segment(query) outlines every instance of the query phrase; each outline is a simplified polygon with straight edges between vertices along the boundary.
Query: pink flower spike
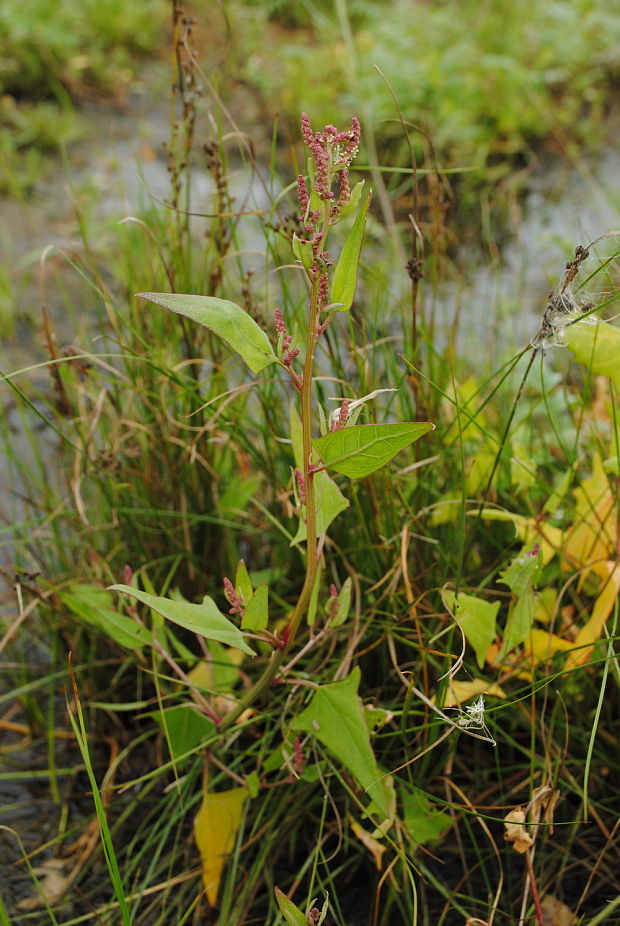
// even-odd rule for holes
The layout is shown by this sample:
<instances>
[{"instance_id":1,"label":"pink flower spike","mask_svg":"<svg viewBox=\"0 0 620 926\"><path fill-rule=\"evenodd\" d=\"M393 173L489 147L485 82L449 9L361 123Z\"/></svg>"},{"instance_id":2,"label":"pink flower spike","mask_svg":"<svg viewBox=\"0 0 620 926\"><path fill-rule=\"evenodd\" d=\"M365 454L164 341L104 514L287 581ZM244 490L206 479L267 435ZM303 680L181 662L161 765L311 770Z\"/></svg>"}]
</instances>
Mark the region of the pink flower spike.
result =
<instances>
[{"instance_id":1,"label":"pink flower spike","mask_svg":"<svg viewBox=\"0 0 620 926\"><path fill-rule=\"evenodd\" d=\"M305 481L303 473L297 468L294 471L295 478L296 480L299 498L301 504L306 504L306 492Z\"/></svg>"},{"instance_id":2,"label":"pink flower spike","mask_svg":"<svg viewBox=\"0 0 620 926\"><path fill-rule=\"evenodd\" d=\"M338 601L338 591L335 584L331 583L329 591L330 595L330 599L328 605L328 613L330 618L334 620L337 615L339 602Z\"/></svg>"},{"instance_id":3,"label":"pink flower spike","mask_svg":"<svg viewBox=\"0 0 620 926\"><path fill-rule=\"evenodd\" d=\"M298 196L302 217L306 215L309 203L309 196L306 184L305 178L300 174L297 179L297 186Z\"/></svg>"},{"instance_id":4,"label":"pink flower spike","mask_svg":"<svg viewBox=\"0 0 620 926\"><path fill-rule=\"evenodd\" d=\"M298 348L293 350L289 351L282 361L285 366L290 367L293 361L298 355L300 352Z\"/></svg>"},{"instance_id":5,"label":"pink flower spike","mask_svg":"<svg viewBox=\"0 0 620 926\"><path fill-rule=\"evenodd\" d=\"M338 417L332 420L331 431L338 431L344 429L348 421L349 405L349 399L343 398L339 411Z\"/></svg>"},{"instance_id":6,"label":"pink flower spike","mask_svg":"<svg viewBox=\"0 0 620 926\"><path fill-rule=\"evenodd\" d=\"M224 576L223 581L225 595L228 601L232 606L229 610L229 614L243 614L245 605L243 597L237 594L231 580Z\"/></svg>"},{"instance_id":7,"label":"pink flower spike","mask_svg":"<svg viewBox=\"0 0 620 926\"><path fill-rule=\"evenodd\" d=\"M315 143L315 137L310 122L309 118L306 113L301 113L301 130L303 139L306 145L311 149L312 149Z\"/></svg>"},{"instance_id":8,"label":"pink flower spike","mask_svg":"<svg viewBox=\"0 0 620 926\"><path fill-rule=\"evenodd\" d=\"M276 306L274 313L276 325L276 331L278 335L286 335L286 329L282 314L280 309Z\"/></svg>"}]
</instances>

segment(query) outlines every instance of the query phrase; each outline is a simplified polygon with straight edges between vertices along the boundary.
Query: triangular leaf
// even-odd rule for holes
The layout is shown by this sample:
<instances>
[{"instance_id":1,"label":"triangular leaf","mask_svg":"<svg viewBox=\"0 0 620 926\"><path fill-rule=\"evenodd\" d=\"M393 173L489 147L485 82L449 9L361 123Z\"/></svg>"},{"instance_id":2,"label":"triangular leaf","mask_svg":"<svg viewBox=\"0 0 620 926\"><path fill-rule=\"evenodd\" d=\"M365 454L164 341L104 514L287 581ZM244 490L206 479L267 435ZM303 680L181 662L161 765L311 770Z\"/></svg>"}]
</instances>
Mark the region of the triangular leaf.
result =
<instances>
[{"instance_id":1,"label":"triangular leaf","mask_svg":"<svg viewBox=\"0 0 620 926\"><path fill-rule=\"evenodd\" d=\"M413 791L402 784L400 794L403 807L403 820L409 836L416 846L434 842L441 838L442 834L451 826L453 821L449 814L436 810L429 799L425 792L418 790Z\"/></svg>"},{"instance_id":2,"label":"triangular leaf","mask_svg":"<svg viewBox=\"0 0 620 926\"><path fill-rule=\"evenodd\" d=\"M330 295L330 302L337 305L338 311L348 311L351 307L355 293L360 254L363 241L367 214L371 198L371 192L369 192L363 201L357 216L345 242L333 273Z\"/></svg>"},{"instance_id":3,"label":"triangular leaf","mask_svg":"<svg viewBox=\"0 0 620 926\"><path fill-rule=\"evenodd\" d=\"M268 622L268 586L264 584L258 587L250 599L244 612L241 623L242 629L255 632L266 629Z\"/></svg>"},{"instance_id":4,"label":"triangular leaf","mask_svg":"<svg viewBox=\"0 0 620 926\"><path fill-rule=\"evenodd\" d=\"M244 804L248 796L248 788L240 787L231 790L213 793L205 789L203 793L203 801L194 822L194 837L202 860L202 877L210 906L216 906L222 872L228 855L233 849L236 835L241 823Z\"/></svg>"},{"instance_id":5,"label":"triangular leaf","mask_svg":"<svg viewBox=\"0 0 620 926\"><path fill-rule=\"evenodd\" d=\"M357 667L348 677L340 681L317 688L308 707L291 723L291 729L307 732L319 739L336 758L347 768L385 816L389 816L389 794L381 779L381 775L370 745L370 738L362 704L357 694L360 678L360 671Z\"/></svg>"},{"instance_id":6,"label":"triangular leaf","mask_svg":"<svg viewBox=\"0 0 620 926\"><path fill-rule=\"evenodd\" d=\"M406 422L398 424L359 425L332 432L313 441L313 445L325 466L351 478L361 478L384 466L400 451L436 427L431 422Z\"/></svg>"},{"instance_id":7,"label":"triangular leaf","mask_svg":"<svg viewBox=\"0 0 620 926\"><path fill-rule=\"evenodd\" d=\"M540 568L540 548L537 543L532 549L513 559L508 567L500 575L499 581L508 586L515 596L508 615L502 646L497 657L498 661L527 638L531 630L534 618L536 600L535 593L535 584Z\"/></svg>"},{"instance_id":8,"label":"triangular leaf","mask_svg":"<svg viewBox=\"0 0 620 926\"><path fill-rule=\"evenodd\" d=\"M201 742L215 729L214 723L191 706L186 704L155 712L153 716L156 721L164 730L172 758L176 760Z\"/></svg>"},{"instance_id":9,"label":"triangular leaf","mask_svg":"<svg viewBox=\"0 0 620 926\"><path fill-rule=\"evenodd\" d=\"M500 606L500 601L491 602L459 592L458 601L451 589L443 588L442 595L444 602L448 608L455 616L467 640L474 650L479 668L484 666L486 652L495 638L496 617Z\"/></svg>"},{"instance_id":10,"label":"triangular leaf","mask_svg":"<svg viewBox=\"0 0 620 926\"><path fill-rule=\"evenodd\" d=\"M220 612L213 600L206 595L201 605L155 596L129 586L119 585L110 586L110 590L118 591L131 596L162 615L165 619L201 636L223 643L241 650L249 655L254 655L254 651L246 644L240 630Z\"/></svg>"},{"instance_id":11,"label":"triangular leaf","mask_svg":"<svg viewBox=\"0 0 620 926\"><path fill-rule=\"evenodd\" d=\"M271 344L266 334L244 309L230 301L218 298L183 294L139 293L139 297L186 317L208 328L225 341L235 351L239 354L253 373L257 373L277 360Z\"/></svg>"}]
</instances>

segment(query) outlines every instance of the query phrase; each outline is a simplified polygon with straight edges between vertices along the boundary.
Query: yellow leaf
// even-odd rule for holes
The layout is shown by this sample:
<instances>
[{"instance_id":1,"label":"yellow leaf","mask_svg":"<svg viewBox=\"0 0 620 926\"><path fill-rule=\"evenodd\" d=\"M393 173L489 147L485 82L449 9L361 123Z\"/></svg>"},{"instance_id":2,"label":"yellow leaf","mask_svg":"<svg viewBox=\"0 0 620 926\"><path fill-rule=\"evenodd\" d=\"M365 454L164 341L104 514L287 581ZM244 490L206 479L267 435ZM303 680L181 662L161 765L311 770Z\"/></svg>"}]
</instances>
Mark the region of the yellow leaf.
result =
<instances>
[{"instance_id":1,"label":"yellow leaf","mask_svg":"<svg viewBox=\"0 0 620 926\"><path fill-rule=\"evenodd\" d=\"M545 523L537 518L523 516L501 509L483 509L480 516L483 520L511 521L515 526L518 537L526 547L539 542L541 547L542 567L546 566L557 552L562 548L564 534L561 529ZM469 513L477 517L477 510Z\"/></svg>"},{"instance_id":2,"label":"yellow leaf","mask_svg":"<svg viewBox=\"0 0 620 926\"><path fill-rule=\"evenodd\" d=\"M374 859L378 872L382 867L382 857L386 850L386 846L383 845L376 839L358 823L351 817L350 822L351 828L354 834L370 852Z\"/></svg>"},{"instance_id":3,"label":"yellow leaf","mask_svg":"<svg viewBox=\"0 0 620 926\"><path fill-rule=\"evenodd\" d=\"M591 570L601 577L603 584L602 589L594 604L590 618L587 622L579 631L572 646L575 650L567 659L566 668L570 669L587 661L592 651L594 643L599 639L606 621L614 605L616 598L620 592L620 564L608 561L593 564Z\"/></svg>"},{"instance_id":4,"label":"yellow leaf","mask_svg":"<svg viewBox=\"0 0 620 926\"><path fill-rule=\"evenodd\" d=\"M564 569L578 568L596 561L606 560L613 554L617 535L617 517L616 506L617 502L606 475L600 455L594 454L592 475L583 481L574 492L576 500L575 523L566 535L563 552ZM586 579L584 573L581 580Z\"/></svg>"},{"instance_id":5,"label":"yellow leaf","mask_svg":"<svg viewBox=\"0 0 620 926\"><path fill-rule=\"evenodd\" d=\"M228 855L233 849L235 838L241 822L244 803L248 796L248 788L240 787L222 792L209 792L205 787L202 803L194 822L194 837L202 860L202 877L210 906L216 906L222 872Z\"/></svg>"},{"instance_id":6,"label":"yellow leaf","mask_svg":"<svg viewBox=\"0 0 620 926\"><path fill-rule=\"evenodd\" d=\"M551 634L545 630L535 628L530 632L529 640L525 644L525 648L526 652L531 659L534 665L540 662L545 662L558 652L570 650L574 647L574 643L555 634Z\"/></svg>"},{"instance_id":7,"label":"yellow leaf","mask_svg":"<svg viewBox=\"0 0 620 926\"><path fill-rule=\"evenodd\" d=\"M448 685L447 695L443 705L444 708L449 707L453 707L462 703L477 695L483 694L487 694L501 698L505 698L505 694L501 687L495 683L491 683L487 680L481 678L466 682L450 681Z\"/></svg>"}]
</instances>

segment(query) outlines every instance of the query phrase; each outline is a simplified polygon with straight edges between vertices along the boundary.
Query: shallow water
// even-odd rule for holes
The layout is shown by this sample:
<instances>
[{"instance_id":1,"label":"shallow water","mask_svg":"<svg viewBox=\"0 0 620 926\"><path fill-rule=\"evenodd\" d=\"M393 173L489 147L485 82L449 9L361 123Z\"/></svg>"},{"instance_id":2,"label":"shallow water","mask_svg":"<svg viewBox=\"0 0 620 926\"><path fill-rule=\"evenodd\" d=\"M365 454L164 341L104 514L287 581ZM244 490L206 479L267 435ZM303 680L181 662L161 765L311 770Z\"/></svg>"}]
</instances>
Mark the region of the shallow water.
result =
<instances>
[{"instance_id":1,"label":"shallow water","mask_svg":"<svg viewBox=\"0 0 620 926\"><path fill-rule=\"evenodd\" d=\"M95 300L61 254L82 252L76 209L84 212L94 240L127 216L136 214L150 201L162 202L168 193L169 177L162 146L169 134L169 112L165 97L146 90L134 96L130 108L122 112L93 107L83 113L87 127L86 138L72 148L70 168L56 170L26 201L0 199L2 263L7 268L15 296L14 331L0 340L0 371L23 370L46 360L40 313L39 264L46 247L55 246L46 256L45 302L59 346L76 342L88 350L99 333L92 321ZM546 153L531 175L529 186L506 237L507 243L501 253L468 261L466 255L457 256L456 263L469 268L459 282L439 285L425 311L434 317L437 349L444 347L456 313L460 317L457 349L477 359L482 349L497 365L530 342L537 329L548 291L557 282L576 247L620 225L620 193L614 180L620 175L620 109L609 120L608 138L596 159L569 161ZM232 171L236 208L261 209L269 204L264 186L240 167ZM33 450L24 435L16 398L4 384L0 399L17 459L30 459ZM245 265L265 267L264 240L256 219L240 225ZM19 475L0 454L0 509L18 519L20 508L11 491L22 487ZM208 172L195 168L192 182L193 210L208 211L214 186ZM44 453L49 470L43 477L54 479L55 440L40 422L37 433L46 444ZM47 395L51 388L49 373L42 367L23 374ZM409 285L405 273L395 284L394 299ZM0 561L6 558L6 537L0 525Z\"/></svg>"}]
</instances>

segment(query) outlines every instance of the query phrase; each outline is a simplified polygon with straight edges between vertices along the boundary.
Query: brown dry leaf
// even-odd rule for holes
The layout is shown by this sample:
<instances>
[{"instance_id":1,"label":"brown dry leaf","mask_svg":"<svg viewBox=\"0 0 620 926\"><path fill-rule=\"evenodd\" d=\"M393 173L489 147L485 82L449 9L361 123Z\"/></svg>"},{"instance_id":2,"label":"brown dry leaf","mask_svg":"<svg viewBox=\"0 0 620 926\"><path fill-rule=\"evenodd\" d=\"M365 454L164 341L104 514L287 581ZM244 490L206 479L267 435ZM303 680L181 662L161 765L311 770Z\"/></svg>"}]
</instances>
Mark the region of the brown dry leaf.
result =
<instances>
[{"instance_id":1,"label":"brown dry leaf","mask_svg":"<svg viewBox=\"0 0 620 926\"><path fill-rule=\"evenodd\" d=\"M505 832L504 836L505 840L513 843L513 848L520 854L524 854L533 844L533 840L524 825L526 818L525 814L521 808L517 808L507 814L504 819L505 827Z\"/></svg>"},{"instance_id":2,"label":"brown dry leaf","mask_svg":"<svg viewBox=\"0 0 620 926\"><path fill-rule=\"evenodd\" d=\"M53 905L59 902L70 885L72 880L70 874L66 874L67 861L60 859L49 859L40 866L34 869L34 873L41 879L39 883L40 892L19 902L16 907L25 911L32 911L45 906L46 903Z\"/></svg>"},{"instance_id":3,"label":"brown dry leaf","mask_svg":"<svg viewBox=\"0 0 620 926\"><path fill-rule=\"evenodd\" d=\"M577 916L571 911L569 907L553 895L546 895L543 899L541 904L545 926L573 926L577 921Z\"/></svg>"},{"instance_id":4,"label":"brown dry leaf","mask_svg":"<svg viewBox=\"0 0 620 926\"><path fill-rule=\"evenodd\" d=\"M376 839L357 822L352 818L350 818L351 829L355 835L369 851L373 857L378 871L382 870L382 857L386 850L386 846L383 845Z\"/></svg>"},{"instance_id":5,"label":"brown dry leaf","mask_svg":"<svg viewBox=\"0 0 620 926\"><path fill-rule=\"evenodd\" d=\"M248 788L241 787L221 792L209 792L206 786L203 793L203 801L194 822L194 837L202 860L202 875L208 901L211 906L216 906L221 877L228 854L232 851L237 833L241 822L244 803L248 796Z\"/></svg>"}]
</instances>

